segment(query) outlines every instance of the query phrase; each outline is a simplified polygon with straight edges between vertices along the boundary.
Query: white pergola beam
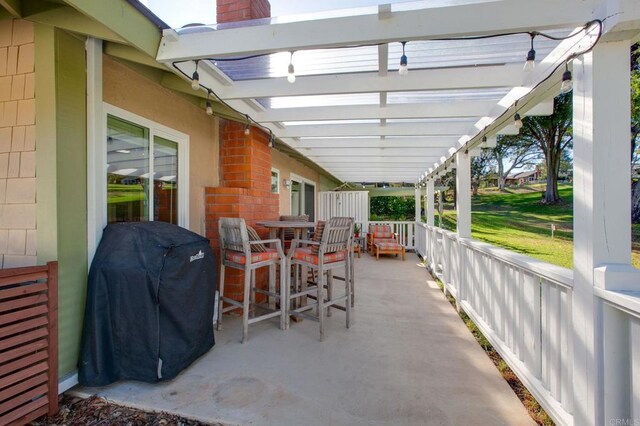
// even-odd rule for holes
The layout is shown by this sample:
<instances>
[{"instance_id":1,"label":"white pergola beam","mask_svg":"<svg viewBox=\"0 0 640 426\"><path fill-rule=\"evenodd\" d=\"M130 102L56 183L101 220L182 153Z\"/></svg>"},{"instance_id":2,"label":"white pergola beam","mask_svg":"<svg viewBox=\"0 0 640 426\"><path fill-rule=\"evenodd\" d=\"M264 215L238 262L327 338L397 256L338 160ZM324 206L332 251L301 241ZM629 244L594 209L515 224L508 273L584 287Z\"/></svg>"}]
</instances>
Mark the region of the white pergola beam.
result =
<instances>
[{"instance_id":1,"label":"white pergola beam","mask_svg":"<svg viewBox=\"0 0 640 426\"><path fill-rule=\"evenodd\" d=\"M333 94L345 94L399 91L413 91L467 89L517 86L522 83L522 64L503 65L438 69L414 70L404 77L394 72L382 77L376 73L366 73L308 76L301 76L297 77L295 84L290 84L286 78L278 78L270 79L267 84L264 79L258 80L236 81L233 86L225 87L217 94L224 99L244 99Z\"/></svg>"},{"instance_id":2,"label":"white pergola beam","mask_svg":"<svg viewBox=\"0 0 640 426\"><path fill-rule=\"evenodd\" d=\"M351 124L329 125L311 125L289 126L282 130L278 131L278 136L283 138L304 137L379 136L421 136L432 135L436 136L441 135L445 136L460 135L465 132L469 125L468 121L444 121L440 122L420 123L394 123L383 126L376 124Z\"/></svg>"},{"instance_id":3,"label":"white pergola beam","mask_svg":"<svg viewBox=\"0 0 640 426\"><path fill-rule=\"evenodd\" d=\"M407 149L403 148L357 148L346 147L342 148L334 148L322 149L318 148L310 149L298 149L298 151L310 157L317 158L328 156L344 155L345 156L388 156L392 157L399 156L403 156L407 155ZM428 148L415 148L411 150L411 154L418 156L431 156L435 157L439 155L441 156L446 153L446 149Z\"/></svg>"},{"instance_id":4,"label":"white pergola beam","mask_svg":"<svg viewBox=\"0 0 640 426\"><path fill-rule=\"evenodd\" d=\"M347 147L354 148L370 148L374 147L381 148L427 148L438 149L438 152L447 151L459 138L455 136L453 137L439 136L441 137L403 138L353 138L317 139L288 139L284 141L289 145L296 148L317 148L321 149L330 148L343 148Z\"/></svg>"},{"instance_id":5,"label":"white pergola beam","mask_svg":"<svg viewBox=\"0 0 640 426\"><path fill-rule=\"evenodd\" d=\"M400 119L466 117L476 117L485 115L495 106L496 101L466 101L438 102L418 104L394 104L383 107L376 105L365 105L297 108L291 108L273 109L259 113L253 114L253 118L259 122L305 121L320 120L346 120L369 119Z\"/></svg>"},{"instance_id":6,"label":"white pergola beam","mask_svg":"<svg viewBox=\"0 0 640 426\"><path fill-rule=\"evenodd\" d=\"M423 40L448 37L457 37L558 28L580 25L593 18L593 9L599 4L600 0L494 0L480 2L476 4L448 5L417 10L392 12L388 18L380 20L377 14L363 15L245 27L185 34L180 34L177 41L172 37L163 37L158 51L157 60L167 62L197 58L253 55L283 51L290 51L414 40Z\"/></svg>"},{"instance_id":7,"label":"white pergola beam","mask_svg":"<svg viewBox=\"0 0 640 426\"><path fill-rule=\"evenodd\" d=\"M436 161L438 161L440 157L428 157L412 156L408 154L407 156L390 157L380 156L358 157L350 158L342 156L324 157L320 157L318 161L314 161L322 166L328 166L341 163L356 164L360 167L362 167L361 163L365 165L372 163L383 163L387 164L394 163L417 163L427 165L432 164ZM313 155L307 158L313 159Z\"/></svg>"}]
</instances>

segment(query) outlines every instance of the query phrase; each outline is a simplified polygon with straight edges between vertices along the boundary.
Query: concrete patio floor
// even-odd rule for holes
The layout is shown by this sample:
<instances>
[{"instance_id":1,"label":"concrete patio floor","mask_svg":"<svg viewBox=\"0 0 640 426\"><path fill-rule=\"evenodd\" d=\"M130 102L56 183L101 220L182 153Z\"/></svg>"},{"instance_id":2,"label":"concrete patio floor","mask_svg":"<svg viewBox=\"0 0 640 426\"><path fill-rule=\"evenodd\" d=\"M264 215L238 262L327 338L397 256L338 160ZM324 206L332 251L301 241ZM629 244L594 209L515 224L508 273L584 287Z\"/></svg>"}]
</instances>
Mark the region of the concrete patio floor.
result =
<instances>
[{"instance_id":1,"label":"concrete patio floor","mask_svg":"<svg viewBox=\"0 0 640 426\"><path fill-rule=\"evenodd\" d=\"M135 382L122 382L103 388L81 388L76 391L81 394L97 394L117 403L147 409L167 411L203 421L247 425L392 425L533 424L525 409L470 333L413 253L408 253L406 262L388 255L378 261L366 254L356 261L356 303L351 329L344 328L344 313L336 310L328 322L326 342L319 342L318 324L308 320L292 324L288 331L278 330L276 319L249 326L249 343L241 344L241 322L237 319L226 319L223 331L216 334L216 346L173 381L154 385Z\"/></svg>"}]
</instances>

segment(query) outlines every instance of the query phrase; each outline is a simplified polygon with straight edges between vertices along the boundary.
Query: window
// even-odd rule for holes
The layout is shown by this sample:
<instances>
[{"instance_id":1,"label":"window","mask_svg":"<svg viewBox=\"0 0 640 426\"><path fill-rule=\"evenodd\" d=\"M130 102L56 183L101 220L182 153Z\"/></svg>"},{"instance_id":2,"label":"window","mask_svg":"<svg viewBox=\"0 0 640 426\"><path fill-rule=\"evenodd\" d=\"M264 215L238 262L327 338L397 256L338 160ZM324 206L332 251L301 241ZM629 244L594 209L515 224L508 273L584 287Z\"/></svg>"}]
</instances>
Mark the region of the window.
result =
<instances>
[{"instance_id":1,"label":"window","mask_svg":"<svg viewBox=\"0 0 640 426\"><path fill-rule=\"evenodd\" d=\"M279 192L279 178L280 174L278 169L272 168L271 171L271 193L274 193L278 194Z\"/></svg>"},{"instance_id":2,"label":"window","mask_svg":"<svg viewBox=\"0 0 640 426\"><path fill-rule=\"evenodd\" d=\"M106 123L106 223L138 221L161 221L188 227L188 176L186 169L188 150L188 136L111 106L105 105L107 110Z\"/></svg>"}]
</instances>

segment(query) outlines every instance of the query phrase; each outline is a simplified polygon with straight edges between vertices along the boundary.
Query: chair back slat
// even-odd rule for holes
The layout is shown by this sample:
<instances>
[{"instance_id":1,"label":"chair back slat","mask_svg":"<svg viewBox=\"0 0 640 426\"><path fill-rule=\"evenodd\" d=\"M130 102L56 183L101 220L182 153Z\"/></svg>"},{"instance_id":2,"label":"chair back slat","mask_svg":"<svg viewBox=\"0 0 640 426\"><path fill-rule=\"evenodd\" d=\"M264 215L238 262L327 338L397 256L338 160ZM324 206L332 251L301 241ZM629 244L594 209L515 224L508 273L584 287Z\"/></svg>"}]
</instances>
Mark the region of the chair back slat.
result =
<instances>
[{"instance_id":1,"label":"chair back slat","mask_svg":"<svg viewBox=\"0 0 640 426\"><path fill-rule=\"evenodd\" d=\"M322 254L331 253L347 249L350 245L353 234L354 218L346 217L334 217L328 221L322 236L320 251Z\"/></svg>"},{"instance_id":2,"label":"chair back slat","mask_svg":"<svg viewBox=\"0 0 640 426\"><path fill-rule=\"evenodd\" d=\"M219 233L221 250L227 250L241 252L250 252L249 238L245 221L241 218L219 218Z\"/></svg>"}]
</instances>

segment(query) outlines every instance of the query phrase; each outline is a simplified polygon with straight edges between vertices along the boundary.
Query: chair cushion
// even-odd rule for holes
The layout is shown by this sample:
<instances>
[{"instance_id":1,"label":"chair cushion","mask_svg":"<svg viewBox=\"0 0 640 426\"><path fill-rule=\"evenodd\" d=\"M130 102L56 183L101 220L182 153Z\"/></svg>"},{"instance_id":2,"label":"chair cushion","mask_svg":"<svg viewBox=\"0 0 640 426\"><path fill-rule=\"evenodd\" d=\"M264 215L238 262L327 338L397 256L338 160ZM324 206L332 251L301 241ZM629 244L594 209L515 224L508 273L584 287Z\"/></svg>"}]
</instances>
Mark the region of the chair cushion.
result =
<instances>
[{"instance_id":1,"label":"chair cushion","mask_svg":"<svg viewBox=\"0 0 640 426\"><path fill-rule=\"evenodd\" d=\"M375 245L378 249L383 250L397 250L401 251L403 246L399 244L393 240L389 241L383 241L385 240L381 241L376 241Z\"/></svg>"},{"instance_id":2,"label":"chair cushion","mask_svg":"<svg viewBox=\"0 0 640 426\"><path fill-rule=\"evenodd\" d=\"M322 234L323 234L326 223L325 221L318 221L316 225L313 240L314 241L319 243L322 239ZM318 245L313 245L310 247L312 253L317 255L319 252L320 246Z\"/></svg>"},{"instance_id":3,"label":"chair cushion","mask_svg":"<svg viewBox=\"0 0 640 426\"><path fill-rule=\"evenodd\" d=\"M391 229L390 225L369 225L369 232L370 234L379 232L386 233L391 233Z\"/></svg>"},{"instance_id":4,"label":"chair cushion","mask_svg":"<svg viewBox=\"0 0 640 426\"><path fill-rule=\"evenodd\" d=\"M393 233L389 232L375 232L372 234L372 238L377 239L386 239L391 238L395 235Z\"/></svg>"},{"instance_id":5,"label":"chair cushion","mask_svg":"<svg viewBox=\"0 0 640 426\"><path fill-rule=\"evenodd\" d=\"M252 226L247 226L247 230L250 242L251 241L259 241L262 239L261 238L254 228L250 227ZM259 244L252 244L250 245L252 253L253 252L265 252L267 251L267 247L263 244L261 243L257 243Z\"/></svg>"},{"instance_id":6,"label":"chair cushion","mask_svg":"<svg viewBox=\"0 0 640 426\"><path fill-rule=\"evenodd\" d=\"M312 252L312 249L307 247L308 248L296 248L293 254L292 259L299 260L315 265L319 265L319 255ZM346 250L342 250L332 253L328 253L323 256L324 264L327 264L345 260L346 256Z\"/></svg>"},{"instance_id":7,"label":"chair cushion","mask_svg":"<svg viewBox=\"0 0 640 426\"><path fill-rule=\"evenodd\" d=\"M253 264L269 260L278 259L278 254L276 250L267 248L265 252L257 252L251 254L251 263ZM234 251L227 250L225 253L225 259L232 262L239 264L246 264L246 261L244 253Z\"/></svg>"}]
</instances>

